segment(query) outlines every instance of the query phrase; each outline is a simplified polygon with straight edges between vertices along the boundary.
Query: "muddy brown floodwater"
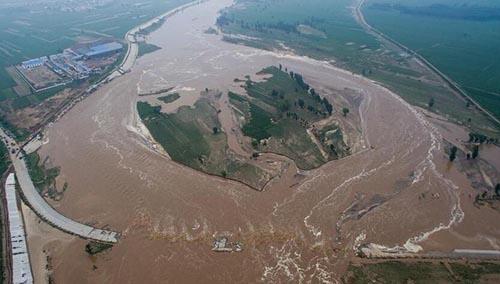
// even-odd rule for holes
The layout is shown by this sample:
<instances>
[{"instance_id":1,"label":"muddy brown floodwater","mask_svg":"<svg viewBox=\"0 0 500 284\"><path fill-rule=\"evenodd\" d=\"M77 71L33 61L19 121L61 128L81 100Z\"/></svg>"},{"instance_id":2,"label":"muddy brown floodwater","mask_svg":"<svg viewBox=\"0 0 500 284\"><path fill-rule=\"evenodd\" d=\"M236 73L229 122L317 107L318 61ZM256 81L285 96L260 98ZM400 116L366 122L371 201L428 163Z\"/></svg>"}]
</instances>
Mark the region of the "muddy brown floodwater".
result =
<instances>
[{"instance_id":1,"label":"muddy brown floodwater","mask_svg":"<svg viewBox=\"0 0 500 284\"><path fill-rule=\"evenodd\" d=\"M491 249L500 246L496 212L487 208L479 210L472 206L471 189L466 177L447 164L440 132L423 115L386 89L368 80L322 62L303 57L269 52L223 42L220 35L206 34L205 30L214 25L219 10L232 4L227 0L206 2L187 9L168 19L164 26L150 36L150 41L163 49L141 57L130 73L116 79L79 104L46 131L49 141L40 151L62 169L60 179L68 181L69 187L62 200L53 206L68 217L100 227L107 226L122 232L122 240L108 252L93 258L84 255L84 241L74 238L48 247L55 283L223 283L324 281L337 283L354 253L354 246L360 243L373 243L406 251L451 250L455 248ZM182 96L175 104L192 104L204 88L224 90L235 88L233 80L280 63L289 69L300 73L317 89L328 96L328 90L349 88L363 98L358 115L364 133L358 151L352 156L329 163L315 170L298 173L293 165L263 192L257 192L238 183L206 175L172 162L167 156L153 149L136 112L137 94L173 86ZM231 240L243 242L243 251L239 253L215 253L211 250L213 235L226 234Z\"/></svg>"}]
</instances>

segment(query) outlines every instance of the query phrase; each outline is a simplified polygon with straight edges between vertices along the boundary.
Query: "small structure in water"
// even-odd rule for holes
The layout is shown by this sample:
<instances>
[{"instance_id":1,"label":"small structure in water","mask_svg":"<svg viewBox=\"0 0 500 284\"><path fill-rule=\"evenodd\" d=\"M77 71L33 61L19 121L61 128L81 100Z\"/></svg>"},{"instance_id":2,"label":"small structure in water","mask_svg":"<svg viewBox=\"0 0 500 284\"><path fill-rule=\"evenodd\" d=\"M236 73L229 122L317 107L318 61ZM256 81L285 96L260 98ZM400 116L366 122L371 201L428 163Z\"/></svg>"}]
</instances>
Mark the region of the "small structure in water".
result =
<instances>
[{"instance_id":1,"label":"small structure in water","mask_svg":"<svg viewBox=\"0 0 500 284\"><path fill-rule=\"evenodd\" d=\"M243 248L242 249L242 244L239 242L230 242L227 237L223 236L221 237L215 238L214 242L213 243L212 251L219 252L241 252Z\"/></svg>"}]
</instances>

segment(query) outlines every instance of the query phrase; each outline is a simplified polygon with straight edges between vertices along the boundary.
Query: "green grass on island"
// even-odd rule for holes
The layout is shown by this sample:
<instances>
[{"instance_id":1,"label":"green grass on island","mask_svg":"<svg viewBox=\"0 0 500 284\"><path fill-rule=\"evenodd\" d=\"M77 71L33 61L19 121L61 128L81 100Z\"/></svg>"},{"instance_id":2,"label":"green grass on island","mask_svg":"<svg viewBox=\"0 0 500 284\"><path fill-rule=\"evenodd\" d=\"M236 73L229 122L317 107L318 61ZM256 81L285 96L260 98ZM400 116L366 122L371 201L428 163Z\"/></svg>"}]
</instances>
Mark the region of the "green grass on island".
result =
<instances>
[{"instance_id":1,"label":"green grass on island","mask_svg":"<svg viewBox=\"0 0 500 284\"><path fill-rule=\"evenodd\" d=\"M47 194L47 196L55 200L59 200L68 187L66 182L59 191L56 182L56 178L58 177L60 172L60 168L56 167L48 167L48 157L42 161L37 151L24 156L24 157L28 170L30 176L33 183L39 192L43 194Z\"/></svg>"},{"instance_id":2,"label":"green grass on island","mask_svg":"<svg viewBox=\"0 0 500 284\"><path fill-rule=\"evenodd\" d=\"M90 255L95 255L102 252L106 251L112 248L113 246L112 244L96 242L97 241L91 241L85 245L85 251Z\"/></svg>"},{"instance_id":3,"label":"green grass on island","mask_svg":"<svg viewBox=\"0 0 500 284\"><path fill-rule=\"evenodd\" d=\"M305 82L301 75L292 72L288 73L277 67L269 67L258 73L262 75L271 75L271 77L261 82L254 82L247 80L244 84L249 97L243 96L233 93L229 94L230 101L244 120L242 130L245 135L253 138L253 145L258 151L275 153L284 155L294 160L297 166L302 169L310 169L315 168L327 162L350 154L350 148L343 142L342 132L333 121L321 128L314 124L319 121L331 118L333 107L327 100L323 98Z\"/></svg>"},{"instance_id":4,"label":"green grass on island","mask_svg":"<svg viewBox=\"0 0 500 284\"><path fill-rule=\"evenodd\" d=\"M183 106L176 113L170 114L162 113L159 106L152 106L145 102L138 102L137 107L139 115L153 137L166 151L174 161L192 168L206 173L236 180L260 190L271 179L271 175L260 168L246 161L247 157L241 157L234 154L228 147L226 135L222 130L217 115L217 111L206 99L202 98L194 104L194 108Z\"/></svg>"},{"instance_id":5,"label":"green grass on island","mask_svg":"<svg viewBox=\"0 0 500 284\"><path fill-rule=\"evenodd\" d=\"M368 263L364 264L350 265L344 279L343 283L355 284L368 283L372 282L377 283L470 283L495 283L500 280L500 264L484 262L476 263L469 263L449 262L448 267L442 262L431 262L421 261L409 262L387 261L380 261L382 262ZM492 282L483 282L489 278Z\"/></svg>"},{"instance_id":6,"label":"green grass on island","mask_svg":"<svg viewBox=\"0 0 500 284\"><path fill-rule=\"evenodd\" d=\"M145 42L139 42L138 47L138 57L140 57L149 53L151 53L161 49L161 47Z\"/></svg>"},{"instance_id":7,"label":"green grass on island","mask_svg":"<svg viewBox=\"0 0 500 284\"><path fill-rule=\"evenodd\" d=\"M175 101L180 98L180 97L179 93L173 93L163 96L157 98L157 99L167 104Z\"/></svg>"},{"instance_id":8,"label":"green grass on island","mask_svg":"<svg viewBox=\"0 0 500 284\"><path fill-rule=\"evenodd\" d=\"M435 103L431 110L456 123L467 126L474 132L478 132L493 137L500 137L500 127L481 112L467 103L465 99L459 98L450 90L437 81L435 75L426 71L411 61L411 57L388 46L363 30L353 16L353 0L326 1L320 0L303 1L299 0L277 1L263 1L237 0L235 5L223 11L217 22L218 26L225 33L224 40L269 50L281 49L283 44L299 54L322 60L328 60L339 66L377 81L396 93L410 103L423 108L428 108L428 103L432 97ZM489 60L491 64L482 64L484 60L473 60L486 52L485 59L499 53L494 50L496 38L487 38L486 34L494 35L499 32L487 28L499 22L484 23L486 31L477 35L477 41L486 41L475 45L485 47L477 50L470 48L466 50L457 49L447 40L455 36L445 29L451 30L453 24L433 29L431 24L426 24L426 31L431 31L428 35L414 36L413 31L418 32L420 27L414 23L402 23L398 20L404 16L393 15L387 20L383 17L378 17L372 22L384 24L417 43L422 37L422 44L433 43L438 47L425 49L422 54L427 57L429 52L439 51L429 58L434 64L433 57L439 57L443 61L453 57L455 53L467 53L465 62L458 58L448 67L438 65L445 72L460 83L465 82L458 77L468 74L467 81L462 86L481 103L493 112L498 112L498 92L488 89L493 94L478 96L474 96L474 92L485 92L478 85L484 84L479 80L475 80L474 70L483 66L483 73L489 73L484 77L490 87L492 79L500 70L494 60ZM439 45L439 41L431 41L441 30L447 35L445 44ZM460 34L460 27L465 26L461 24L452 32ZM364 8L370 21L371 9ZM461 64L460 68L450 72L453 67ZM420 53L419 46L410 45L416 49ZM388 14L388 11L376 12ZM400 30L401 24L406 28Z\"/></svg>"}]
</instances>

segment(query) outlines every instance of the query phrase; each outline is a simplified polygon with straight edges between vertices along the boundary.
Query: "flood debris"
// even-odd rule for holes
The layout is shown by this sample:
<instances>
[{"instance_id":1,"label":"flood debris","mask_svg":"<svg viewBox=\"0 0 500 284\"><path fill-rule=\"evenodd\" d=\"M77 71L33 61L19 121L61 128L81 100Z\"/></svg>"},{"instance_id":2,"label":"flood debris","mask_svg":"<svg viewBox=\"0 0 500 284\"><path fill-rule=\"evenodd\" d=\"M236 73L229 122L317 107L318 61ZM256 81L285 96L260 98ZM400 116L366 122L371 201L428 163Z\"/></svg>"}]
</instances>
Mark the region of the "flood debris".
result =
<instances>
[{"instance_id":1,"label":"flood debris","mask_svg":"<svg viewBox=\"0 0 500 284\"><path fill-rule=\"evenodd\" d=\"M228 237L223 236L221 237L216 237L213 243L212 251L219 252L241 252L243 249L241 242L230 242L228 238Z\"/></svg>"}]
</instances>

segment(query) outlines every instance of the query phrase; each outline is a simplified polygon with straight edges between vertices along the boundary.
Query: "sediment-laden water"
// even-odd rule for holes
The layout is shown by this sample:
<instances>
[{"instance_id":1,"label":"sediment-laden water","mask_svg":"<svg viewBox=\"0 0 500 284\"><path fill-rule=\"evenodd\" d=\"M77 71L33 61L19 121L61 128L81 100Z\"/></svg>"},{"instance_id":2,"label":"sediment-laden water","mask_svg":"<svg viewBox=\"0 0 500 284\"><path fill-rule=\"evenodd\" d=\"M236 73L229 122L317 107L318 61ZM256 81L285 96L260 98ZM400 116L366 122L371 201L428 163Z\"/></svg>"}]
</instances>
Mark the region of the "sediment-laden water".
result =
<instances>
[{"instance_id":1,"label":"sediment-laden water","mask_svg":"<svg viewBox=\"0 0 500 284\"><path fill-rule=\"evenodd\" d=\"M46 131L50 142L42 147L41 152L62 169L60 179L68 181L69 187L62 201L55 205L64 214L77 220L122 231L122 240L109 252L92 260L83 254L83 242L77 240L51 250L55 283L109 283L224 282L228 283L308 281L337 282L354 253L353 247L362 242L371 242L401 250L418 251L422 248L449 250L465 244L479 248L490 248L492 244L478 234L497 240L500 233L487 225L494 213L488 211L478 218L466 193L470 188L464 176L447 166L440 134L422 115L394 94L370 81L335 68L327 63L293 55L269 52L223 42L220 35L208 34L204 31L214 25L219 10L231 4L228 0L206 2L187 9L169 18L163 27L151 35L150 41L163 49L140 58L130 73L116 79L79 104ZM331 162L314 171L298 173L293 164L263 192L257 192L238 183L206 175L175 163L160 151L154 149L138 118L135 108L139 93L172 87L181 94L181 98L163 110L170 111L183 104L193 104L205 88L222 90L239 89L233 79L254 74L266 66L279 64L299 73L317 90L335 100L336 94L347 88L356 96L363 98L358 112L353 114L363 131L356 153L347 158ZM211 251L213 235L226 234L233 241L242 241L244 250L240 253L215 253Z\"/></svg>"}]
</instances>

